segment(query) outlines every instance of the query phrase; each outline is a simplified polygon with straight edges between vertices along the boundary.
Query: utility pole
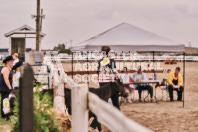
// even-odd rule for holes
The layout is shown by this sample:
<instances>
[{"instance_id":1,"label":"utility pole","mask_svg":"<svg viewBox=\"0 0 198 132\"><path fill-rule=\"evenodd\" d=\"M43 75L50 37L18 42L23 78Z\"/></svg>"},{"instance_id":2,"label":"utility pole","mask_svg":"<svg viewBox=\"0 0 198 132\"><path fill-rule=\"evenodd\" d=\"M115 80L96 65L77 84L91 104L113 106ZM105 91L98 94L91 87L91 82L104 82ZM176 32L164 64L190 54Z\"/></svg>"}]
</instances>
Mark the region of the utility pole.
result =
<instances>
[{"instance_id":1,"label":"utility pole","mask_svg":"<svg viewBox=\"0 0 198 132\"><path fill-rule=\"evenodd\" d=\"M37 0L37 10L36 23L36 51L39 51L40 49L40 0Z\"/></svg>"},{"instance_id":2,"label":"utility pole","mask_svg":"<svg viewBox=\"0 0 198 132\"><path fill-rule=\"evenodd\" d=\"M41 9L41 15L40 19L41 17L40 22L40 32L42 32L42 18L46 17L45 16L44 14L43 16L43 9Z\"/></svg>"},{"instance_id":3,"label":"utility pole","mask_svg":"<svg viewBox=\"0 0 198 132\"><path fill-rule=\"evenodd\" d=\"M33 16L31 17L36 19L36 51L40 51L41 36L40 36L42 25L42 19L45 18L45 15L43 15L43 9L40 10L40 0L37 0L37 15L31 15Z\"/></svg>"}]
</instances>

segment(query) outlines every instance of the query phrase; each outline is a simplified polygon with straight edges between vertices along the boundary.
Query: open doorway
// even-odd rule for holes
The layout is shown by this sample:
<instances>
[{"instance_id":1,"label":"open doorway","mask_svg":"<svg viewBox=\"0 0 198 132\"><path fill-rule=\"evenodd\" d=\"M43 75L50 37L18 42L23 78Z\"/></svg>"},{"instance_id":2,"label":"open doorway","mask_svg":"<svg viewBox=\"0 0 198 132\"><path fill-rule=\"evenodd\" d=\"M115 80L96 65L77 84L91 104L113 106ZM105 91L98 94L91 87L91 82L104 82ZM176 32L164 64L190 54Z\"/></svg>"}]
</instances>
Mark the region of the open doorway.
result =
<instances>
[{"instance_id":1,"label":"open doorway","mask_svg":"<svg viewBox=\"0 0 198 132\"><path fill-rule=\"evenodd\" d=\"M16 53L20 54L19 55L19 59L22 61L26 60L25 59L25 38L12 38L11 41L11 54Z\"/></svg>"}]
</instances>

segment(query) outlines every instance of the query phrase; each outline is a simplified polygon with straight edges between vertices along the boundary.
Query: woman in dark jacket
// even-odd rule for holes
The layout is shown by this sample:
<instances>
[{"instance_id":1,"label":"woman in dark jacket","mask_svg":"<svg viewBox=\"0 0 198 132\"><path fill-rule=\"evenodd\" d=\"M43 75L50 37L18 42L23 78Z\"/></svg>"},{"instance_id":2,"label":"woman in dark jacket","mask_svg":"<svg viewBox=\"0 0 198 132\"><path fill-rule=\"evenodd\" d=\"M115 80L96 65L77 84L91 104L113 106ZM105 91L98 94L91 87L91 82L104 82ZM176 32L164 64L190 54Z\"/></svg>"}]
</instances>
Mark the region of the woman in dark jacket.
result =
<instances>
[{"instance_id":1,"label":"woman in dark jacket","mask_svg":"<svg viewBox=\"0 0 198 132\"><path fill-rule=\"evenodd\" d=\"M102 54L103 52L103 57L100 61L99 59L97 71L99 84L100 86L100 88L106 86L104 85L108 85L111 82L115 82L115 80L116 76L115 76L117 73L115 61L113 58L111 58L110 52L111 50L109 46L102 46L101 49ZM90 126L89 130L95 130L96 128L97 127L100 132L102 130L101 127L100 123L97 121L97 117L95 116L93 121ZM118 102L119 93L118 91L118 95L117 98L115 98L113 102ZM119 108L119 103L117 103L118 105L118 110ZM112 104L115 105L116 107L116 104Z\"/></svg>"},{"instance_id":2,"label":"woman in dark jacket","mask_svg":"<svg viewBox=\"0 0 198 132\"><path fill-rule=\"evenodd\" d=\"M112 82L116 81L114 80L115 78L115 74L117 74L116 65L115 60L114 59L109 56L111 56L110 53L111 50L110 47L106 46L102 46L101 51L103 53L104 57L100 60L99 59L97 71L99 84L100 86L101 87L111 82Z\"/></svg>"},{"instance_id":3,"label":"woman in dark jacket","mask_svg":"<svg viewBox=\"0 0 198 132\"><path fill-rule=\"evenodd\" d=\"M7 120L9 116L4 114L3 109L3 100L8 97L10 92L12 89L12 84L13 72L12 74L13 60L14 60L12 56L9 56L2 62L6 65L1 69L0 74L0 85L1 101L1 117L3 118L7 118Z\"/></svg>"}]
</instances>

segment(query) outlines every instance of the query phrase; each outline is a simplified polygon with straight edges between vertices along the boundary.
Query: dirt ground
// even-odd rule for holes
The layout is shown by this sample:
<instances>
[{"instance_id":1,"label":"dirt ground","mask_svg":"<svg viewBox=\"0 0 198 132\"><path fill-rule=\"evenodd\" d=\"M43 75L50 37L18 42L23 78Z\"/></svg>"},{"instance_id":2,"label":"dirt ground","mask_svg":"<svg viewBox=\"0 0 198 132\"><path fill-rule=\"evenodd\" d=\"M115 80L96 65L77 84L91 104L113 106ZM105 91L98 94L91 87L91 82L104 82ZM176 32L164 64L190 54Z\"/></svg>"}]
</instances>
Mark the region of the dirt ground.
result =
<instances>
[{"instance_id":1,"label":"dirt ground","mask_svg":"<svg viewBox=\"0 0 198 132\"><path fill-rule=\"evenodd\" d=\"M137 102L138 98L138 93L136 89L135 94L134 103L130 104L123 105L121 106L121 110L126 116L147 127L156 132L183 132L188 131L193 132L198 131L198 88L197 83L198 79L198 62L186 62L185 75L185 98L184 109L183 106L183 102L179 102L177 101L173 102L169 102L169 96L167 102L158 101L158 103L150 103L146 102L140 103ZM174 71L177 66L181 67L181 74L183 74L183 64L182 62L178 62L178 64L170 65L165 65L165 64L161 62L160 64L158 61L159 67L168 70L166 69L171 69L171 71ZM156 96L158 100L162 100L162 91L159 87L156 90ZM158 73L157 76L158 80L161 80L168 77L168 73ZM71 65L65 64L63 64L66 72L71 70ZM94 87L96 88L100 86L96 83L90 82L89 85L90 87ZM122 70L121 65L120 67L116 61L117 69L118 69ZM108 132L109 130L103 126L103 130L104 132ZM152 77L154 75L152 74L147 74L148 77ZM134 62L136 66L140 64L136 62L135 62ZM76 67L74 64L74 71ZM144 97L146 93L144 91ZM130 63L132 62L127 62Z\"/></svg>"},{"instance_id":2,"label":"dirt ground","mask_svg":"<svg viewBox=\"0 0 198 132\"><path fill-rule=\"evenodd\" d=\"M11 129L10 125L0 125L0 132L10 132L11 130Z\"/></svg>"},{"instance_id":3,"label":"dirt ground","mask_svg":"<svg viewBox=\"0 0 198 132\"><path fill-rule=\"evenodd\" d=\"M198 62L188 62L186 63L185 88L185 106L183 109L183 104L184 103L175 101L176 102L166 102L158 101L158 103L153 102L153 103L144 102L140 103L137 103L138 98L138 94L136 90L135 92L135 96L134 100L136 100L131 104L122 105L121 107L121 111L128 117L145 126L156 132L197 132L198 130L198 88L197 83L198 79ZM182 63L178 63L177 65L165 65L161 63L161 68L174 70L176 66L180 66L182 68L181 74L183 71L183 67ZM158 100L161 100L162 94L161 88L157 88L156 91L156 95ZM158 74L158 79L163 80L161 79L166 78L168 77L168 73L164 73L162 74ZM0 125L0 131L3 130L5 131L5 126L8 131L9 125ZM103 126L103 132L109 132L109 130ZM90 85L94 87L98 87L98 84L96 84L90 83ZM152 74L148 74L148 76L152 76Z\"/></svg>"},{"instance_id":4,"label":"dirt ground","mask_svg":"<svg viewBox=\"0 0 198 132\"><path fill-rule=\"evenodd\" d=\"M192 62L188 62L187 64L186 62L185 91L185 100L184 109L183 107L183 103L178 101L172 102L164 102L160 101L157 103L135 103L123 105L121 106L121 110L126 116L147 127L156 132L197 132L198 130L198 88L197 83L198 79L198 63ZM169 66L171 65L163 66L164 67L171 68L172 72L176 66L180 66L182 69L182 63L177 64L179 65L175 65ZM161 94L161 89L157 88L157 97L159 101L161 98L162 92ZM158 76L161 78L168 76L163 74ZM138 99L138 94L136 90L135 96L136 100ZM104 132L110 131L108 129L104 127Z\"/></svg>"}]
</instances>

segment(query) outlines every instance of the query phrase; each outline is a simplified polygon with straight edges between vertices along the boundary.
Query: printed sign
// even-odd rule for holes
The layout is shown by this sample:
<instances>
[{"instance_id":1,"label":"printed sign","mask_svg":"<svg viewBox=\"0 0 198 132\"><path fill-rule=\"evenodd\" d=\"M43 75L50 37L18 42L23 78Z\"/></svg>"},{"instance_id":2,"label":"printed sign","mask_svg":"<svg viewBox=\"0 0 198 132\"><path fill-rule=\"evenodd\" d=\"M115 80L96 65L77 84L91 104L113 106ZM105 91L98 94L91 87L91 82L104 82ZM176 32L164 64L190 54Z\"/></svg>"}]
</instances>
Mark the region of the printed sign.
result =
<instances>
[{"instance_id":1,"label":"printed sign","mask_svg":"<svg viewBox=\"0 0 198 132\"><path fill-rule=\"evenodd\" d=\"M109 58L106 58L104 59L100 62L102 67L103 66L104 66L110 63L110 62Z\"/></svg>"}]
</instances>

